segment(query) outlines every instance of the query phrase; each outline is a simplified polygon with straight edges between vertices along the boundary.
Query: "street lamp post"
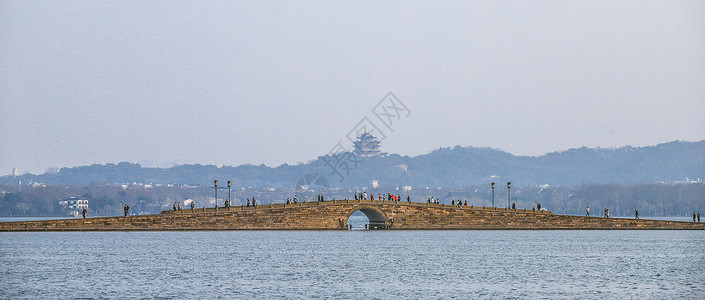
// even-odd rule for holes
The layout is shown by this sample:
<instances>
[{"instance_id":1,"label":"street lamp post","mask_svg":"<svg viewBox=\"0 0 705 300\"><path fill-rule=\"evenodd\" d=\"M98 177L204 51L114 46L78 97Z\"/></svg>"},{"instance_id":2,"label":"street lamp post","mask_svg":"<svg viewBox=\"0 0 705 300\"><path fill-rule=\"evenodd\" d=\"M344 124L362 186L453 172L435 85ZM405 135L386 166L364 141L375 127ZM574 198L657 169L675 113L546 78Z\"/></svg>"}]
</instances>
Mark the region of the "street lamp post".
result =
<instances>
[{"instance_id":1,"label":"street lamp post","mask_svg":"<svg viewBox=\"0 0 705 300\"><path fill-rule=\"evenodd\" d=\"M510 201L511 193L510 191L511 187L511 182L507 182L508 194L508 209L511 208L511 199Z\"/></svg>"},{"instance_id":2,"label":"street lamp post","mask_svg":"<svg viewBox=\"0 0 705 300\"><path fill-rule=\"evenodd\" d=\"M491 183L492 195L492 205L493 209L495 207L494 202L494 197L495 183L493 182Z\"/></svg>"},{"instance_id":3,"label":"street lamp post","mask_svg":"<svg viewBox=\"0 0 705 300\"><path fill-rule=\"evenodd\" d=\"M214 180L215 194L215 209L217 210L218 205L217 204L217 194L218 180Z\"/></svg>"},{"instance_id":4,"label":"street lamp post","mask_svg":"<svg viewBox=\"0 0 705 300\"><path fill-rule=\"evenodd\" d=\"M232 205L231 198L231 181L229 181L231 180L227 181L228 189L229 187L228 200L228 206L230 207Z\"/></svg>"}]
</instances>

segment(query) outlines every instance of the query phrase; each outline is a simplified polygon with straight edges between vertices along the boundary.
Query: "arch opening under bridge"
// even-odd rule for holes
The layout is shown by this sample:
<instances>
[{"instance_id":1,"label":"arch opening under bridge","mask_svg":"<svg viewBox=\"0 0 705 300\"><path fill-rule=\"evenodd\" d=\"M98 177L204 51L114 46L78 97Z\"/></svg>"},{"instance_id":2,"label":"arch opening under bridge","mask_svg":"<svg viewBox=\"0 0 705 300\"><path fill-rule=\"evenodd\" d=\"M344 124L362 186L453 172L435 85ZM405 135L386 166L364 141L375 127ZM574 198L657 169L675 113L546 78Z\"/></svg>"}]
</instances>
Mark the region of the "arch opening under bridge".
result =
<instances>
[{"instance_id":1,"label":"arch opening under bridge","mask_svg":"<svg viewBox=\"0 0 705 300\"><path fill-rule=\"evenodd\" d=\"M372 230L386 229L391 227L391 220L387 218L383 211L376 207L360 206L361 207L356 207L350 210L347 215L347 225L348 229L357 230L365 229Z\"/></svg>"}]
</instances>

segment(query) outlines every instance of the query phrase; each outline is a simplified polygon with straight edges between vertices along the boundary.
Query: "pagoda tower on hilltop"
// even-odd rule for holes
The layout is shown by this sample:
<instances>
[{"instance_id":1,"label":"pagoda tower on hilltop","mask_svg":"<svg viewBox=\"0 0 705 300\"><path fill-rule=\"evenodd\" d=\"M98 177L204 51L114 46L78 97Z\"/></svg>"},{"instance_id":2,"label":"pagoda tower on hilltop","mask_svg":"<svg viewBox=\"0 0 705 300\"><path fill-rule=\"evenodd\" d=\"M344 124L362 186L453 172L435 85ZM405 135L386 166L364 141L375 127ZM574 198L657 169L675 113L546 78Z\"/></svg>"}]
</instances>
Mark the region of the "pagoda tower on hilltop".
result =
<instances>
[{"instance_id":1,"label":"pagoda tower on hilltop","mask_svg":"<svg viewBox=\"0 0 705 300\"><path fill-rule=\"evenodd\" d=\"M367 132L362 133L354 143L354 153L359 156L363 157L367 157L386 156L386 153L382 153L380 149L380 141L374 136Z\"/></svg>"}]
</instances>

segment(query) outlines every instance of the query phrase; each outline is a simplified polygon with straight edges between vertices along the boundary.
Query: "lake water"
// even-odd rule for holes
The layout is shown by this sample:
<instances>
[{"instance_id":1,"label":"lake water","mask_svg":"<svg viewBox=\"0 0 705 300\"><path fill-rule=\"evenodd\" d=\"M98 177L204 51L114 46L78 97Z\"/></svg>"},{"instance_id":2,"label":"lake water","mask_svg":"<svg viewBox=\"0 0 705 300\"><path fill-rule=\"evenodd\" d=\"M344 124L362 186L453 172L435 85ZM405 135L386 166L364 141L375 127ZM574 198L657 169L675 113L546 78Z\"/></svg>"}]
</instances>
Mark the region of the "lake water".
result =
<instances>
[{"instance_id":1,"label":"lake water","mask_svg":"<svg viewBox=\"0 0 705 300\"><path fill-rule=\"evenodd\" d=\"M152 299L212 298L237 299L306 299L317 298L342 299L365 298L379 299L474 298L522 298L601 299L605 298L688 299L705 299L705 231L466 231L230 231L188 232L54 232L0 233L0 298L129 298Z\"/></svg>"}]
</instances>

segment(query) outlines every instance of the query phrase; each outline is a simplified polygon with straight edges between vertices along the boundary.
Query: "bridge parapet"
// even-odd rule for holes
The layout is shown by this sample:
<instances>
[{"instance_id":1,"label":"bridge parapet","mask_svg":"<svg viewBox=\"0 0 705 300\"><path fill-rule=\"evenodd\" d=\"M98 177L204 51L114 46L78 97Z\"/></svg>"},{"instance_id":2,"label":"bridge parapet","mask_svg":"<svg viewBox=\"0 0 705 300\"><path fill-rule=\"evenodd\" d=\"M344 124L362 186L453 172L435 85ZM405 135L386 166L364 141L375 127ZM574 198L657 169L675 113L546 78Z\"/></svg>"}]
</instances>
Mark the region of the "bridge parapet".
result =
<instances>
[{"instance_id":1,"label":"bridge parapet","mask_svg":"<svg viewBox=\"0 0 705 300\"><path fill-rule=\"evenodd\" d=\"M284 203L265 204L261 204L254 206L246 206L242 205L238 206L212 208L200 208L175 210L166 210L159 213L162 214L178 214L201 213L229 212L251 210L263 210L275 208L286 208L309 207L337 205L356 204L391 205L430 207L438 207L453 208L475 210L503 211L510 212L520 212L540 214L553 214L551 211L545 210L512 209L495 207L454 205L426 203L398 201L376 200L359 200L344 199L340 200L329 200L320 202L316 201L302 202L288 204Z\"/></svg>"}]
</instances>

